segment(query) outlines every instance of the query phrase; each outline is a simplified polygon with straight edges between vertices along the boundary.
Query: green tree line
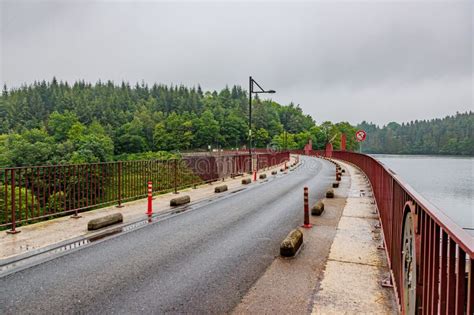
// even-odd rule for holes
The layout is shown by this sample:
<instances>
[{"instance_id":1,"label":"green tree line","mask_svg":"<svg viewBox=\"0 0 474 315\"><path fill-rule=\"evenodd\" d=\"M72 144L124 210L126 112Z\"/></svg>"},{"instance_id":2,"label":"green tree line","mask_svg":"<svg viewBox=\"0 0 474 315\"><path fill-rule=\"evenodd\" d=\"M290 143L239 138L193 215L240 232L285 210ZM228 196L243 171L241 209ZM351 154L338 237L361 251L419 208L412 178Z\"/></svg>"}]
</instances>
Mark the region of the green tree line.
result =
<instances>
[{"instance_id":1,"label":"green tree line","mask_svg":"<svg viewBox=\"0 0 474 315\"><path fill-rule=\"evenodd\" d=\"M371 123L362 122L358 127L367 131L367 138L363 145L363 151L367 153L410 154L429 154L452 155L465 155L474 156L474 113L470 111L464 113L460 113L440 119L422 120L417 120L400 124L393 122L381 127Z\"/></svg>"},{"instance_id":2,"label":"green tree line","mask_svg":"<svg viewBox=\"0 0 474 315\"><path fill-rule=\"evenodd\" d=\"M50 164L83 163L118 160L164 158L174 151L206 150L210 147L228 149L244 147L248 141L248 93L239 86L226 87L220 91L204 91L199 87L171 86L156 84L149 86L144 83L132 85L128 83L98 82L94 84L81 81L71 84L54 79L49 82L44 81L9 89L4 86L0 100L0 167ZM296 104L282 105L274 101L257 98L253 100L253 145L258 148L273 146L291 149L300 149L312 138L315 149L323 149L328 138L334 138L335 148L339 147L341 131L352 135L356 130L348 123L336 123L326 122L318 126L312 117L303 113L302 109ZM357 148L357 143L349 136L348 146L352 149Z\"/></svg>"},{"instance_id":3,"label":"green tree line","mask_svg":"<svg viewBox=\"0 0 474 315\"><path fill-rule=\"evenodd\" d=\"M239 86L226 87L220 91L204 91L199 87L136 84L132 86L125 82L117 85L110 81L92 84L81 81L71 84L54 79L49 82L43 81L11 89L4 86L0 99L0 167L51 164L82 163L103 161L166 158L174 151L206 150L210 147L229 149L242 148L248 144L248 93ZM358 150L358 145L353 138L357 128L365 129L368 135L363 145L364 152L373 153L474 155L473 112L460 113L440 119L426 120L400 124L394 122L382 127L364 121L356 128L346 122L337 123L325 122L319 125L296 104L281 105L274 101L255 98L253 104L253 144L259 148L274 146L284 149L300 149L312 138L314 149L322 149L328 140L332 138L335 149L340 148L340 134L346 132L349 150Z\"/></svg>"}]
</instances>

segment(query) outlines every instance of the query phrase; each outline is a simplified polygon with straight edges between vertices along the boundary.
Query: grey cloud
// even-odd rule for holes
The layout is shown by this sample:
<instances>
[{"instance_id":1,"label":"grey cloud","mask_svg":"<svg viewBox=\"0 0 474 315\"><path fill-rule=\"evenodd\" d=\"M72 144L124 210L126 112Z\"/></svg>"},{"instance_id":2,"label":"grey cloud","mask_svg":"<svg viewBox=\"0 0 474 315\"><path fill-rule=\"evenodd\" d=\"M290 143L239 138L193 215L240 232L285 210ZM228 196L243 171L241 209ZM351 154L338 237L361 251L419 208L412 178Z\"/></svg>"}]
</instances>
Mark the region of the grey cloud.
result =
<instances>
[{"instance_id":1,"label":"grey cloud","mask_svg":"<svg viewBox=\"0 0 474 315\"><path fill-rule=\"evenodd\" d=\"M188 2L106 2L86 1L62 2L40 1L3 1L2 5L1 40L2 49L0 79L11 86L54 77L70 81L81 79L89 80L140 81L195 85L200 84L207 89L219 89L226 85L239 84L246 86L247 75L254 75L264 86L278 90L273 97L281 103L297 102L318 121L328 120L358 122L364 119L382 123L392 120L403 121L441 116L472 108L472 72L473 6L471 1L433 2L429 1L409 2L355 1L321 2Z\"/></svg>"}]
</instances>

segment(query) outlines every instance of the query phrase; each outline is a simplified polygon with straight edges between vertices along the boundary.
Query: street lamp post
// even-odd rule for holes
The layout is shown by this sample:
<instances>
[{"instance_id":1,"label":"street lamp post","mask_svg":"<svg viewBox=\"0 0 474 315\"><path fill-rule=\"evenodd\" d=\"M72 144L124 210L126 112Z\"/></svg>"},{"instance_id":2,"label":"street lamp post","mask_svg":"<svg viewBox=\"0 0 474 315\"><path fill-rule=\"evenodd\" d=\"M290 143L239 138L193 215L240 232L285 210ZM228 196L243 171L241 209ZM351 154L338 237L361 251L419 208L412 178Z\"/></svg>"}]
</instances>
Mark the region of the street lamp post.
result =
<instances>
[{"instance_id":1,"label":"street lamp post","mask_svg":"<svg viewBox=\"0 0 474 315\"><path fill-rule=\"evenodd\" d=\"M251 171L253 171L253 167L252 148L252 99L252 95L253 93L257 94L261 94L265 93L272 94L276 92L273 90L264 90L250 75L249 80L249 123L248 121L249 135L248 133L249 139L248 143L249 145L249 156L251 159L252 166L251 167ZM254 83L258 88L260 90L254 90Z\"/></svg>"}]
</instances>

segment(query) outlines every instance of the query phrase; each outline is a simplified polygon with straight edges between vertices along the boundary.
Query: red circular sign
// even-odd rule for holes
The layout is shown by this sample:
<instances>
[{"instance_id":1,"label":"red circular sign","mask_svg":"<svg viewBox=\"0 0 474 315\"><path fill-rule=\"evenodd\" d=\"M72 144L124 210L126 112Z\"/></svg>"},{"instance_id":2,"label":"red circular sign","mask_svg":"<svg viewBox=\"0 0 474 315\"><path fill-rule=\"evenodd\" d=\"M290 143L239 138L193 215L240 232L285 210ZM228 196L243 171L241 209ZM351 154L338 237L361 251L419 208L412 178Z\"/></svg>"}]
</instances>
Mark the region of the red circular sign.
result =
<instances>
[{"instance_id":1,"label":"red circular sign","mask_svg":"<svg viewBox=\"0 0 474 315\"><path fill-rule=\"evenodd\" d=\"M356 139L358 142L362 142L365 141L366 137L366 132L363 130L358 130L356 133Z\"/></svg>"}]
</instances>

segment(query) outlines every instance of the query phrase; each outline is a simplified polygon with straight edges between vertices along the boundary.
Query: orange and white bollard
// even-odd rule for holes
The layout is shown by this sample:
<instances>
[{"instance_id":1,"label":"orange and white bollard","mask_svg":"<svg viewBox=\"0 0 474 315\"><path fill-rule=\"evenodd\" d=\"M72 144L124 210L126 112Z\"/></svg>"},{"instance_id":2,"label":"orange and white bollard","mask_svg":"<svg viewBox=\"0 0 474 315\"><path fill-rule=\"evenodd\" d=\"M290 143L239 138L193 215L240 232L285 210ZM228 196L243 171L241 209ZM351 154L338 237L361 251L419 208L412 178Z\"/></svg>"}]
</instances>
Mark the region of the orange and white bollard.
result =
<instances>
[{"instance_id":1,"label":"orange and white bollard","mask_svg":"<svg viewBox=\"0 0 474 315\"><path fill-rule=\"evenodd\" d=\"M304 223L302 227L307 228L312 228L312 224L309 221L309 202L308 197L309 199L308 188L306 187L304 187Z\"/></svg>"},{"instance_id":2,"label":"orange and white bollard","mask_svg":"<svg viewBox=\"0 0 474 315\"><path fill-rule=\"evenodd\" d=\"M152 181L149 181L148 184L148 204L147 215L150 216L153 214L152 205L152 198L153 200L152 192L153 194L152 185Z\"/></svg>"},{"instance_id":3,"label":"orange and white bollard","mask_svg":"<svg viewBox=\"0 0 474 315\"><path fill-rule=\"evenodd\" d=\"M257 172L255 169L253 172L253 181L256 181L257 179Z\"/></svg>"}]
</instances>

